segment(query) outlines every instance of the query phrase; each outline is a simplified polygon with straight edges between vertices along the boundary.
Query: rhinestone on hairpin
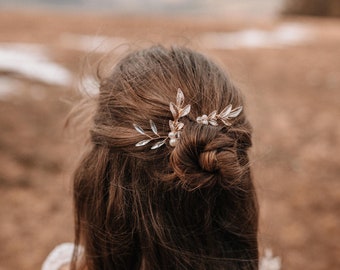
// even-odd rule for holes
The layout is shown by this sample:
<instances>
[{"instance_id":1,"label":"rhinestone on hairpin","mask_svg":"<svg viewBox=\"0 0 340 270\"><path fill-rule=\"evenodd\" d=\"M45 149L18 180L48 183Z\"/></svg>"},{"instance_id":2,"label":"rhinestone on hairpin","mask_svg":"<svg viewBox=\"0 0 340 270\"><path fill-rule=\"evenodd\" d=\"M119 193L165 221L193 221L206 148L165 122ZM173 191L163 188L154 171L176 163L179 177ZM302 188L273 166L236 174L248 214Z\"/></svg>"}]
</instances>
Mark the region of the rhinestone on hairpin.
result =
<instances>
[{"instance_id":1,"label":"rhinestone on hairpin","mask_svg":"<svg viewBox=\"0 0 340 270\"><path fill-rule=\"evenodd\" d=\"M144 146L153 141L158 141L152 145L151 149L156 149L162 146L169 140L169 145L173 147L177 145L182 130L184 126L184 123L179 121L179 119L189 114L191 109L191 104L184 105L184 95L181 89L179 87L177 91L176 103L170 102L169 106L174 120L169 120L170 131L167 136L160 136L158 132L157 128L155 124L152 120L149 120L150 125L153 135L151 136L144 131L139 125L133 123L133 125L137 132L149 138L140 141L134 145L137 147ZM216 109L208 115L204 115L197 117L196 122L200 124L218 126L218 120L222 121L226 126L230 126L231 124L230 120L237 117L242 111L242 106L233 109L231 104L224 108L218 115Z\"/></svg>"}]
</instances>

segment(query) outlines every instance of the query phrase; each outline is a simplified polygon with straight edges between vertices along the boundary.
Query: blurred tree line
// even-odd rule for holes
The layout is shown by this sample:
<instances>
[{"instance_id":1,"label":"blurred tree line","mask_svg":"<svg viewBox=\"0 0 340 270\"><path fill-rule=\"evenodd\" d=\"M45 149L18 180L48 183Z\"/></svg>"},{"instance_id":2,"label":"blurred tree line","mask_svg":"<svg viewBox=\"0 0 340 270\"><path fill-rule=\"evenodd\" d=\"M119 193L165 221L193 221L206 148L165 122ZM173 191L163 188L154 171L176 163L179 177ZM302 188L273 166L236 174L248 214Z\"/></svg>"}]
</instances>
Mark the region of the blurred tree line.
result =
<instances>
[{"instance_id":1,"label":"blurred tree line","mask_svg":"<svg viewBox=\"0 0 340 270\"><path fill-rule=\"evenodd\" d=\"M340 0L285 0L285 7L283 13L290 15L302 15L323 16L333 16L340 17Z\"/></svg>"}]
</instances>

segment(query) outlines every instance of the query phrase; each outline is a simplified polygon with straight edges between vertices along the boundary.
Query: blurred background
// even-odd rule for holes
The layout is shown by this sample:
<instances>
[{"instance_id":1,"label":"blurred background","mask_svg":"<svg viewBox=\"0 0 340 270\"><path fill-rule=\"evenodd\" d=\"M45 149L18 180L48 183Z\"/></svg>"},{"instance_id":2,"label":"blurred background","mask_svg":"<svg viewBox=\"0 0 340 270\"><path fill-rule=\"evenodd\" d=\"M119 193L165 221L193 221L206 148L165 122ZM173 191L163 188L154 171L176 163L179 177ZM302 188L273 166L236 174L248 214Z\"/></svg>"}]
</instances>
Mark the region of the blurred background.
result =
<instances>
[{"instance_id":1,"label":"blurred background","mask_svg":"<svg viewBox=\"0 0 340 270\"><path fill-rule=\"evenodd\" d=\"M74 103L81 98L80 88L91 95L97 91L97 84L86 70L91 69L92 59L99 59L112 49L111 55L118 57L131 47L137 48L157 43L187 45L212 57L224 66L235 82L243 91L247 100L246 109L254 128L254 146L251 153L255 179L261 208L260 235L261 252L268 247L281 257L283 269L335 270L340 268L340 90L340 1L335 0L102 0L0 0L0 237L0 269L39 269L46 256L56 244L73 240L73 228L71 179L72 171L81 151L81 138L85 136L83 132L64 130L65 120Z\"/></svg>"}]
</instances>

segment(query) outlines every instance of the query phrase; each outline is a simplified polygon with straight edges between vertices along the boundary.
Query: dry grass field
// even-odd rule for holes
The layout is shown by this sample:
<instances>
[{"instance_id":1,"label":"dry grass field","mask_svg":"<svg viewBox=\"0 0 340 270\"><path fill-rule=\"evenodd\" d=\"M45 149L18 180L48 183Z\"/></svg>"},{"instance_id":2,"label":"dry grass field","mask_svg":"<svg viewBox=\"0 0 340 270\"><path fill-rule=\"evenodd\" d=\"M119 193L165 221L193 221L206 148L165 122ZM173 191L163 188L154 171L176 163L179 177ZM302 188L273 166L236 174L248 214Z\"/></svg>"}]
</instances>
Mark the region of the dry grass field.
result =
<instances>
[{"instance_id":1,"label":"dry grass field","mask_svg":"<svg viewBox=\"0 0 340 270\"><path fill-rule=\"evenodd\" d=\"M0 97L0 270L18 269L27 270L40 269L41 263L53 247L62 242L73 240L73 227L71 181L72 170L81 150L80 138L85 135L64 128L65 119L74 102L78 100L77 81L88 63L86 59L100 57L102 45L92 52L86 39L90 36L105 37L104 41L113 47L122 42L131 44L135 47L161 42L165 44L177 43L190 46L212 56L225 66L230 75L243 90L247 100L246 109L254 128L254 146L251 154L261 210L260 233L261 248L270 247L282 260L284 270L335 270L340 268L340 35L340 20L332 19L290 18L244 21L240 19L169 17L123 17L95 14L0 11L0 45L17 43L42 46L51 60L68 70L72 78L69 84L50 84L11 70L0 69L0 89L10 91ZM251 28L270 31L287 23L305 27L309 32L308 38L300 43L277 46L239 46L233 49L213 47L204 37L206 33L238 31ZM120 47L111 53L118 54L122 51Z\"/></svg>"}]
</instances>

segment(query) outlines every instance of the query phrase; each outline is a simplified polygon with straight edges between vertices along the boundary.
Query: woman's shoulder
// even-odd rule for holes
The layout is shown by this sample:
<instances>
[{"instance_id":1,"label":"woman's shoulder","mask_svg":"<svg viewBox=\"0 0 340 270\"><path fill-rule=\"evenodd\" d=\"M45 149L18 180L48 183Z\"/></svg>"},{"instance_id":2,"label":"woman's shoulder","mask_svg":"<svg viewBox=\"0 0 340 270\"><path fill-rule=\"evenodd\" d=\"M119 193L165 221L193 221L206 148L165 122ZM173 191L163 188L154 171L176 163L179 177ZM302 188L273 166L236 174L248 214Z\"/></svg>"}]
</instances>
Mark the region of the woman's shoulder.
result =
<instances>
[{"instance_id":1,"label":"woman's shoulder","mask_svg":"<svg viewBox=\"0 0 340 270\"><path fill-rule=\"evenodd\" d=\"M69 269L68 266L69 265L71 261L74 248L74 244L72 243L62 243L54 248L47 257L44 262L42 266L41 270L64 270Z\"/></svg>"}]
</instances>

